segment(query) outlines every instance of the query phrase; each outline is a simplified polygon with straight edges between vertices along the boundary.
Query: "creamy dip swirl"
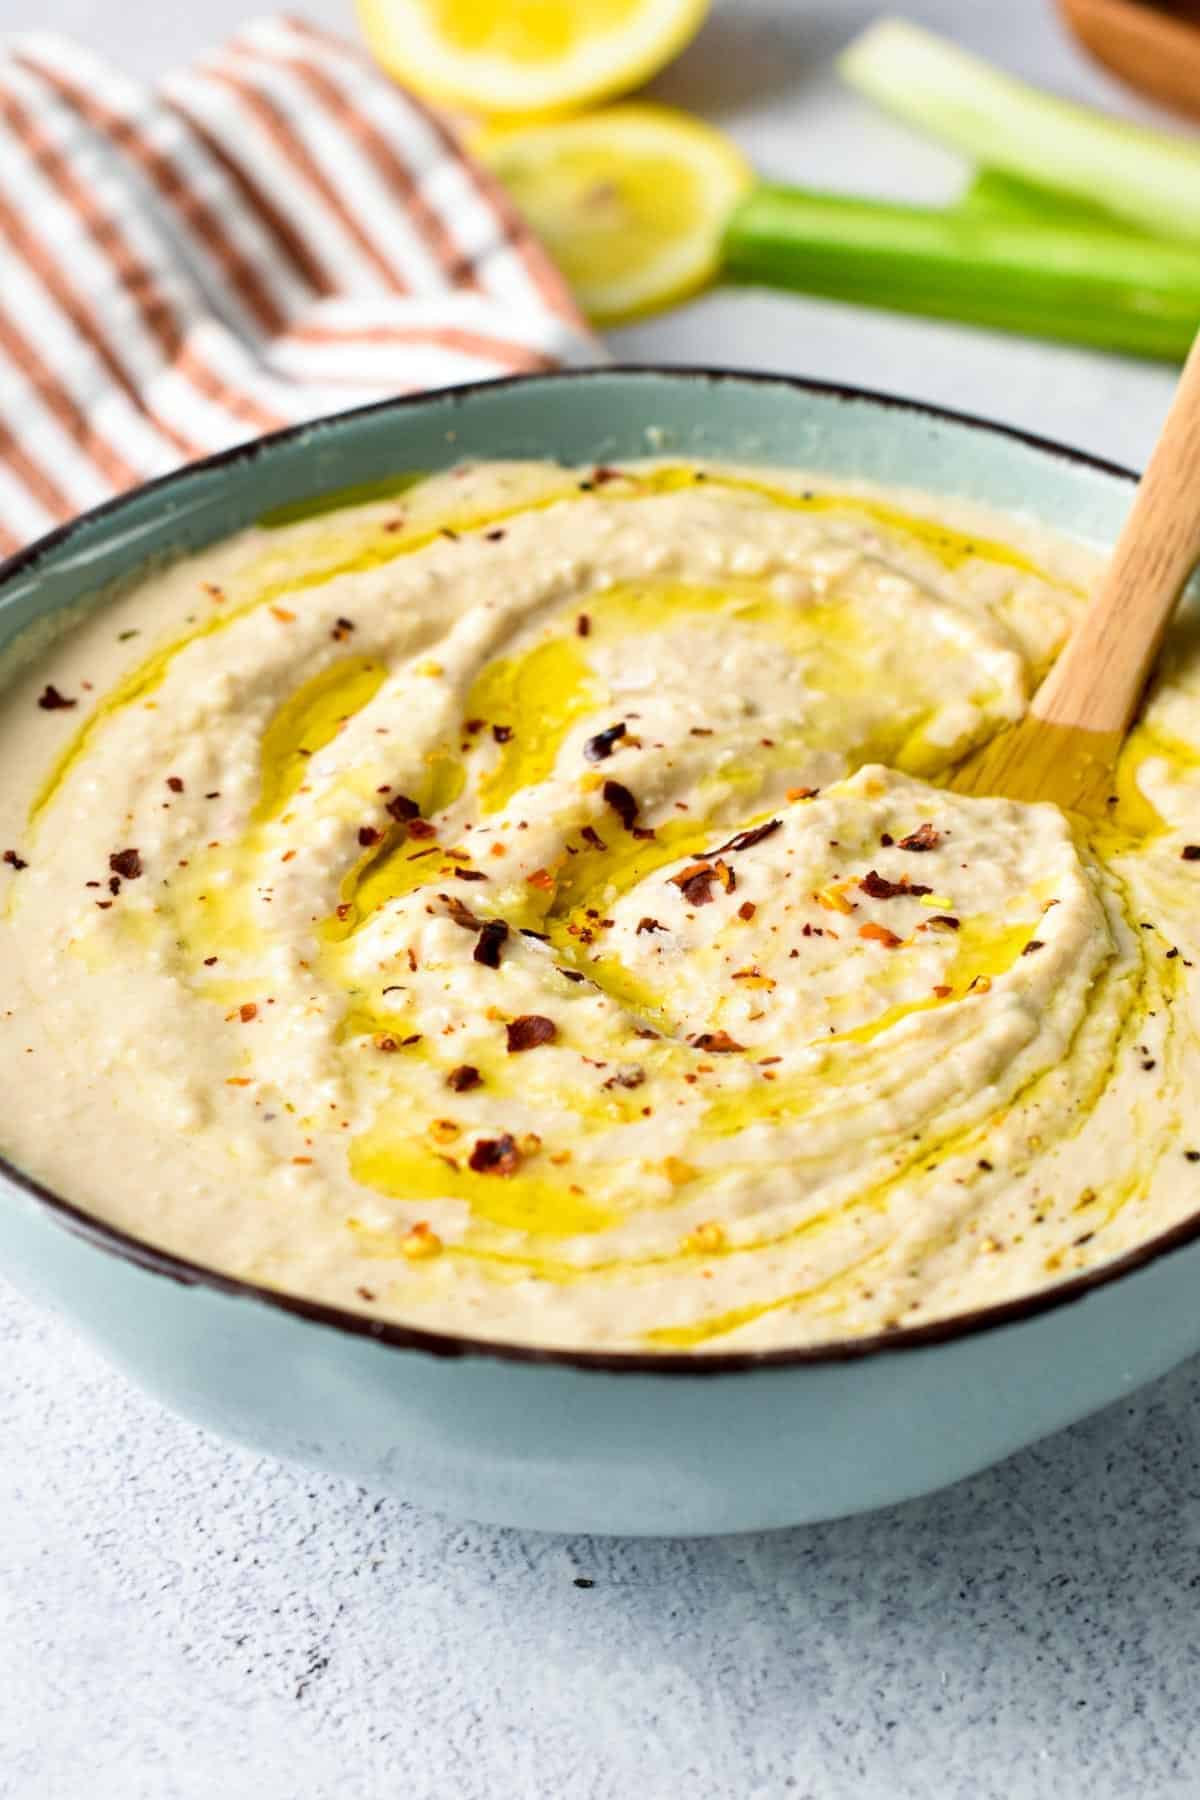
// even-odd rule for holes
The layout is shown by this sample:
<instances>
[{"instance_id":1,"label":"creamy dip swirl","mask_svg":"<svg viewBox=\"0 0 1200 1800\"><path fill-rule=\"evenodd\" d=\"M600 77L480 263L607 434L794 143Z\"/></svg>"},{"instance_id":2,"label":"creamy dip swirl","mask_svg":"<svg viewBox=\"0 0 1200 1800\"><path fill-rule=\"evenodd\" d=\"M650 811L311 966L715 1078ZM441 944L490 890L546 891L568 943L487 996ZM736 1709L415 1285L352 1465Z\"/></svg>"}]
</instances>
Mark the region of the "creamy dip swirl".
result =
<instances>
[{"instance_id":1,"label":"creamy dip swirl","mask_svg":"<svg viewBox=\"0 0 1200 1800\"><path fill-rule=\"evenodd\" d=\"M17 657L0 711L4 1148L18 1164L97 1214L168 1249L253 1280L397 1321L537 1344L703 1350L799 1345L921 1323L1053 1283L1129 1248L1196 1209L1200 1175L1183 1098L1195 1080L1200 800L1200 660L1185 620L1121 765L1109 824L1090 833L1052 807L959 797L937 783L958 758L1018 715L1085 598L1097 564L1084 550L958 504L819 484L791 473L656 464L583 471L517 463L465 467L389 494L281 516L169 568Z\"/></svg>"}]
</instances>

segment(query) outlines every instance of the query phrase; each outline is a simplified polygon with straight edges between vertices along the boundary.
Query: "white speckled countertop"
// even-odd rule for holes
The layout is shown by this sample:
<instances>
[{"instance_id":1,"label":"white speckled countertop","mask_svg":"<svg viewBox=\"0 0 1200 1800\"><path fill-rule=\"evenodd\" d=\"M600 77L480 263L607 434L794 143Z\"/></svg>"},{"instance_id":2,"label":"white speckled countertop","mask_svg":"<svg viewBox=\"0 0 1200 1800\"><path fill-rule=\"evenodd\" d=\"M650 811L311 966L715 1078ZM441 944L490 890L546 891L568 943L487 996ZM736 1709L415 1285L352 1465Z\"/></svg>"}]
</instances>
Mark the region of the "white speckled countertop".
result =
<instances>
[{"instance_id":1,"label":"white speckled countertop","mask_svg":"<svg viewBox=\"0 0 1200 1800\"><path fill-rule=\"evenodd\" d=\"M698 1543L552 1539L452 1523L226 1447L135 1393L68 1331L0 1286L0 1800L793 1800L1194 1800L1200 1793L1200 1364L1192 1364L1099 1417L945 1494L866 1518L767 1536ZM1131 463L1143 459L1169 396L1169 374L1152 366L786 297L727 292L613 337L622 358L775 367L898 390L1004 419ZM839 93L827 59L875 9L870 0L720 0L710 26L656 92L727 124L766 173L823 184L941 197L955 185L955 163ZM135 73L151 74L249 17L254 0L212 0L186 11L152 0L0 0L0 30L47 24L76 33ZM1058 90L1139 111L1066 44L1047 0L904 0L903 8ZM349 0L304 0L310 15L351 30Z\"/></svg>"}]
</instances>

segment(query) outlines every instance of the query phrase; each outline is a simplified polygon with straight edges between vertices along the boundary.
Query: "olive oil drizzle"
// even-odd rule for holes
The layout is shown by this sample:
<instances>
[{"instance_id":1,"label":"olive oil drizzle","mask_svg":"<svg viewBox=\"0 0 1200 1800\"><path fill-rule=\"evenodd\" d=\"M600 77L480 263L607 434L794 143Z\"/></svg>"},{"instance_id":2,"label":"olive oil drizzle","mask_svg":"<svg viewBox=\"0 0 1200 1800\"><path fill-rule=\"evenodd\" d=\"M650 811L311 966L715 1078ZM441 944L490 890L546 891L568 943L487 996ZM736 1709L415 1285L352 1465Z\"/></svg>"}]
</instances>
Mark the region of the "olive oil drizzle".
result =
<instances>
[{"instance_id":1,"label":"olive oil drizzle","mask_svg":"<svg viewBox=\"0 0 1200 1800\"><path fill-rule=\"evenodd\" d=\"M31 826L40 818L104 721L158 689L176 657L192 643L220 632L253 610L318 588L337 578L382 566L424 548L449 531L461 534L491 530L525 513L539 512L579 496L579 482L565 474L561 486L506 507L475 510L448 508L444 516L394 531L382 520L347 534L314 544L314 567L270 577L271 554L263 555L261 578L252 569L242 581L248 592L136 664L87 715L52 766L30 809ZM621 480L586 490L601 503L626 503L703 484L730 491L751 493L795 511L836 512L873 519L922 546L948 568L955 568L974 555L1049 580L1036 563L1003 543L966 533L868 498L813 489L794 490L746 477L672 465L622 474ZM352 488L299 503L296 519L310 519L343 506L361 503L362 488ZM419 484L400 473L385 479L397 494ZM262 519L268 530L285 522L286 508L277 508Z\"/></svg>"}]
</instances>

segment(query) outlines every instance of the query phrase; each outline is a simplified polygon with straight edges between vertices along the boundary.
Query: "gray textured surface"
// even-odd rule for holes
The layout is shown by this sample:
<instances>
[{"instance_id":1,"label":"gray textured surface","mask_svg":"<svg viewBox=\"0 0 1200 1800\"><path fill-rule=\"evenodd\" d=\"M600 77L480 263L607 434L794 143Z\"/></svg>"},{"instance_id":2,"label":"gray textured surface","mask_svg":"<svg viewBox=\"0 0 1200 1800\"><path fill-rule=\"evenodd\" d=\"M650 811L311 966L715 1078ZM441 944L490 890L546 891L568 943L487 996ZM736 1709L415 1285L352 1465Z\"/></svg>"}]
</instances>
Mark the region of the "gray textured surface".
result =
<instances>
[{"instance_id":1,"label":"gray textured surface","mask_svg":"<svg viewBox=\"0 0 1200 1800\"><path fill-rule=\"evenodd\" d=\"M603 1800L783 1796L804 1800L1179 1798L1200 1795L1200 1420L1200 1367L1192 1365L1102 1416L946 1494L857 1521L709 1544L555 1540L453 1524L227 1448L144 1401L64 1328L0 1288L0 1797L19 1800ZM1004 418L1134 463L1144 456L1170 392L1165 372L1115 359L780 297L725 293L613 337L617 353L632 358L774 366L897 389ZM729 125L764 170L813 182L931 196L951 191L955 164L837 92L826 58L874 8L857 0L730 0L658 91ZM48 18L25 0L0 0L0 29L49 23L81 35L135 72L151 73L249 16L248 0L212 0L184 15L156 0L56 0ZM1132 108L1057 34L1048 1L908 0L906 8L1061 91ZM309 14L350 29L348 4L309 0Z\"/></svg>"}]
</instances>

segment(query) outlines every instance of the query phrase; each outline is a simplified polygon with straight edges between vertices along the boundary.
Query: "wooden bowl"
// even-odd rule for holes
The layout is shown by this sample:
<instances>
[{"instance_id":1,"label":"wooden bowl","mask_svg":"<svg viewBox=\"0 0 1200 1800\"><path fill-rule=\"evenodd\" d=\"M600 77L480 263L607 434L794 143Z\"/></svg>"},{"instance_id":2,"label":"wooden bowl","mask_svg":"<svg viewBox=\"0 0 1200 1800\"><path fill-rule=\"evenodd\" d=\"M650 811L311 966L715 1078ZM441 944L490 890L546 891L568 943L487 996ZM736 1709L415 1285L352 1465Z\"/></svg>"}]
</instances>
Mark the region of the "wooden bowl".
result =
<instances>
[{"instance_id":1,"label":"wooden bowl","mask_svg":"<svg viewBox=\"0 0 1200 1800\"><path fill-rule=\"evenodd\" d=\"M1167 8L1138 0L1058 0L1059 11L1068 27L1094 57L1126 82L1163 104L1192 117L1200 117L1200 4L1195 0L1181 0Z\"/></svg>"}]
</instances>

